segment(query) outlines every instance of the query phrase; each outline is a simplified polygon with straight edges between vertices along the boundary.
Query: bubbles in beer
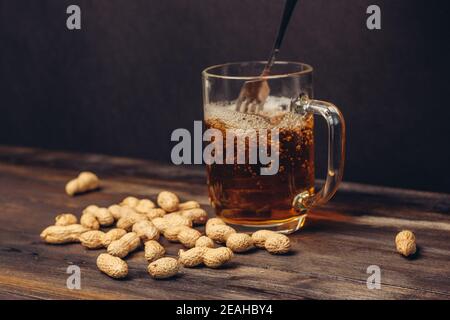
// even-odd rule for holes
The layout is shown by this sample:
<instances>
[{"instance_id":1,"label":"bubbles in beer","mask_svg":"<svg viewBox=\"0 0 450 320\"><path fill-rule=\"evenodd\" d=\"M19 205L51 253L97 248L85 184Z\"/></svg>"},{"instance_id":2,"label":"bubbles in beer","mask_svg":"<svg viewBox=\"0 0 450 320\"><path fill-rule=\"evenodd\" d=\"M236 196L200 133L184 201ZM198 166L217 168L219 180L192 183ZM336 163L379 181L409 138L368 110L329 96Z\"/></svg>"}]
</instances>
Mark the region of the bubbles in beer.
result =
<instances>
[{"instance_id":1,"label":"bubbles in beer","mask_svg":"<svg viewBox=\"0 0 450 320\"><path fill-rule=\"evenodd\" d=\"M205 106L205 121L206 127L221 130L225 138L227 130L235 131L239 134L246 134L251 130L256 130L257 134L267 134L267 129L279 129L279 140L278 144L279 168L278 173L274 175L260 175L262 164L212 164L207 166L207 173L210 199L218 215L232 222L258 224L259 220L262 224L275 223L288 220L298 214L291 206L293 198L303 191L314 192L314 155L313 132L313 117L309 115L299 115L287 110L290 103L290 98L271 97L267 99L263 112L249 114L235 111L235 105L218 103Z\"/></svg>"},{"instance_id":2,"label":"bubbles in beer","mask_svg":"<svg viewBox=\"0 0 450 320\"><path fill-rule=\"evenodd\" d=\"M264 106L264 110L258 113L244 113L236 111L236 107L235 104L223 103L213 103L205 106L205 120L220 120L225 128L234 129L256 129L272 129L276 128L281 129L295 128L304 125L304 117L298 114L293 113L286 110L286 105L290 105L290 98L269 96Z\"/></svg>"}]
</instances>

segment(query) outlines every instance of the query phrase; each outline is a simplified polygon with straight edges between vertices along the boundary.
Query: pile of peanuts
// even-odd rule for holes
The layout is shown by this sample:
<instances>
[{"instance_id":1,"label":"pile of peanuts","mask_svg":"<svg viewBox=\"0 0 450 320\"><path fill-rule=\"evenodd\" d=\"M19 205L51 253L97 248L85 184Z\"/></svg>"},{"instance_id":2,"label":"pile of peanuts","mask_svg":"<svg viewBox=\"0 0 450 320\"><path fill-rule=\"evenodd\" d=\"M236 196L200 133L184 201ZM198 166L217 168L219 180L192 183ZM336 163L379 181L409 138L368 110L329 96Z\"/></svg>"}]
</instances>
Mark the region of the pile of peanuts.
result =
<instances>
[{"instance_id":1,"label":"pile of peanuts","mask_svg":"<svg viewBox=\"0 0 450 320\"><path fill-rule=\"evenodd\" d=\"M181 266L188 268L203 265L210 268L218 268L232 259L234 254L248 251L254 248L263 248L273 254L284 254L290 250L290 242L287 236L268 230L259 230L251 235L244 233L239 233L219 218L208 219L207 212L201 208L198 202L194 201L181 202L176 194L168 191L162 191L157 195L156 205L151 199L140 199L131 196L126 198L121 202L105 208L91 205L84 209L79 220L74 214L66 213L58 215L55 219L55 224L44 229L40 236L48 244L60 244L78 242L87 249L106 249L106 253L101 253L97 259L97 265L100 270L112 278L125 278L128 274L128 265L124 258L134 251L143 248L145 258L149 263L147 270L151 277L158 279L173 277L179 272ZM181 243L187 250L180 249L177 258L165 256L166 251L159 241L161 235L169 241ZM73 187L69 190L71 195L79 191L77 182L72 182ZM205 235L193 227L206 224ZM101 228L110 228L107 230L102 231ZM82 192L86 190L81 188Z\"/></svg>"},{"instance_id":2,"label":"pile of peanuts","mask_svg":"<svg viewBox=\"0 0 450 320\"><path fill-rule=\"evenodd\" d=\"M54 225L47 227L40 235L45 242L50 244L79 243L87 249L106 249L106 253L101 253L96 260L98 268L110 277L118 279L128 276L128 265L124 258L134 251L143 248L145 258L149 263L147 270L151 277L158 279L173 277L179 272L181 266L188 268L203 265L210 268L218 268L232 259L235 253L241 253L257 248L262 248L273 254L284 254L290 251L290 241L287 236L268 230L259 230L250 235L245 233L239 233L219 218L208 219L207 212L201 208L197 201L180 202L179 197L170 191L162 191L157 196L156 205L151 199L140 199L130 196L118 203L105 208L92 205L85 208L79 220L74 214L64 213L56 216ZM81 172L77 177L67 183L65 190L69 196L99 189L100 180L93 172ZM410 230L402 230L395 238L397 251L404 256L410 256L416 254L416 237ZM179 250L177 259L172 257L165 257L166 251L159 241L161 235L169 241L181 243L187 250ZM206 224L204 235L193 227ZM216 248L216 244L224 245Z\"/></svg>"}]
</instances>

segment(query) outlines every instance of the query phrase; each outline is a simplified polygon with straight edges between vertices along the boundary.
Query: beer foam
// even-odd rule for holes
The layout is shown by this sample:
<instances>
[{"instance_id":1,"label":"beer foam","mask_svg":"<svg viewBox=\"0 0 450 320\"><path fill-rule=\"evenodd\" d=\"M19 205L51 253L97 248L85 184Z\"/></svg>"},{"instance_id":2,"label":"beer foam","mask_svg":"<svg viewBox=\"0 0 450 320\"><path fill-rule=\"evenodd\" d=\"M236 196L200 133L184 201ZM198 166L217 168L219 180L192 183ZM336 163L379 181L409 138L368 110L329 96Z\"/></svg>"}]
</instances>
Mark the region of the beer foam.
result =
<instances>
[{"instance_id":1,"label":"beer foam","mask_svg":"<svg viewBox=\"0 0 450 320\"><path fill-rule=\"evenodd\" d=\"M206 105L204 109L206 121L211 120L218 120L224 124L227 128L234 129L256 129L293 129L303 125L304 123L304 117L289 111L291 100L285 97L279 97L269 96L264 105L263 110L256 113L245 113L236 111L236 103L214 103Z\"/></svg>"}]
</instances>

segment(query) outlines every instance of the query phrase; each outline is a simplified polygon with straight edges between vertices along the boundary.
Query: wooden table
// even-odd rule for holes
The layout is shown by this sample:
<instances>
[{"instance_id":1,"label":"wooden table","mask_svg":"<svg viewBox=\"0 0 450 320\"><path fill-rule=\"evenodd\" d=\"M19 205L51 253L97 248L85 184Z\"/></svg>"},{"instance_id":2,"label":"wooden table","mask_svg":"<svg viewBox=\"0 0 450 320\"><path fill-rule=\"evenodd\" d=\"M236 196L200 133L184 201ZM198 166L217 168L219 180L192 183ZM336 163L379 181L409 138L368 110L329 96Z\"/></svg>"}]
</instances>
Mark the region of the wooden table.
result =
<instances>
[{"instance_id":1,"label":"wooden table","mask_svg":"<svg viewBox=\"0 0 450 320\"><path fill-rule=\"evenodd\" d=\"M61 245L49 245L41 242L39 235L41 230L52 223L56 214L63 212L80 213L83 208L92 203L104 206L116 203L128 195L153 198L162 189L174 190L183 198L197 200L212 214L207 198L204 173L200 168L170 166L141 160L95 155L55 152L26 148L0 147L0 298L15 299L73 299L324 299L450 299L450 195L379 187L345 182L330 203L311 212L305 228L291 236L293 253L286 256L273 256L262 250L237 255L229 266L218 270L203 268L184 269L178 278L159 281L149 277L146 271L147 264L142 251L134 253L127 259L130 269L129 278L119 281L111 279L97 270L95 261L100 251L83 249L79 244ZM80 171L89 169L101 176L103 187L100 191L71 198L64 194L64 184ZM419 253L415 259L405 259L395 252L394 237L401 228L413 229L418 239ZM81 290L71 290L66 287L67 267L73 263L81 268ZM381 271L381 289L367 289L367 268L371 265L379 266ZM164 243L169 255L175 255L181 245Z\"/></svg>"}]
</instances>

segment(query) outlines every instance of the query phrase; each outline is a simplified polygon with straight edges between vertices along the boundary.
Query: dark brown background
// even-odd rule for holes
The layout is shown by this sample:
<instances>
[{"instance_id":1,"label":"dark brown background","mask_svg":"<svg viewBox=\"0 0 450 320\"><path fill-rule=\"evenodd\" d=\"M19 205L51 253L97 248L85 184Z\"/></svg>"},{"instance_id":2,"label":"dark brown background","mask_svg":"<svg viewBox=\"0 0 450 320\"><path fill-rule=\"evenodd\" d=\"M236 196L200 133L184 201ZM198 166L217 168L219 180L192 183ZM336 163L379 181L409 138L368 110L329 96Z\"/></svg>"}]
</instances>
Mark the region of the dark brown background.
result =
<instances>
[{"instance_id":1,"label":"dark brown background","mask_svg":"<svg viewBox=\"0 0 450 320\"><path fill-rule=\"evenodd\" d=\"M218 1L196 0L124 0L66 1L44 0L0 0L0 144L13 144L142 157L169 161L171 147L170 136L173 129L181 127L192 128L192 120L202 118L200 71L208 65L231 61L264 59L270 49L283 2L272 0L236 0ZM300 0L280 58L306 62L315 66L315 93L317 98L331 101L340 106L346 118L348 129L346 180L437 191L450 191L448 137L448 72L449 6L443 1ZM82 10L82 31L68 31L65 26L67 16L65 12L68 4L79 4ZM378 4L382 10L382 31L370 31L365 27L366 9L369 4ZM323 164L325 145L321 143L318 149L319 159Z\"/></svg>"}]
</instances>

